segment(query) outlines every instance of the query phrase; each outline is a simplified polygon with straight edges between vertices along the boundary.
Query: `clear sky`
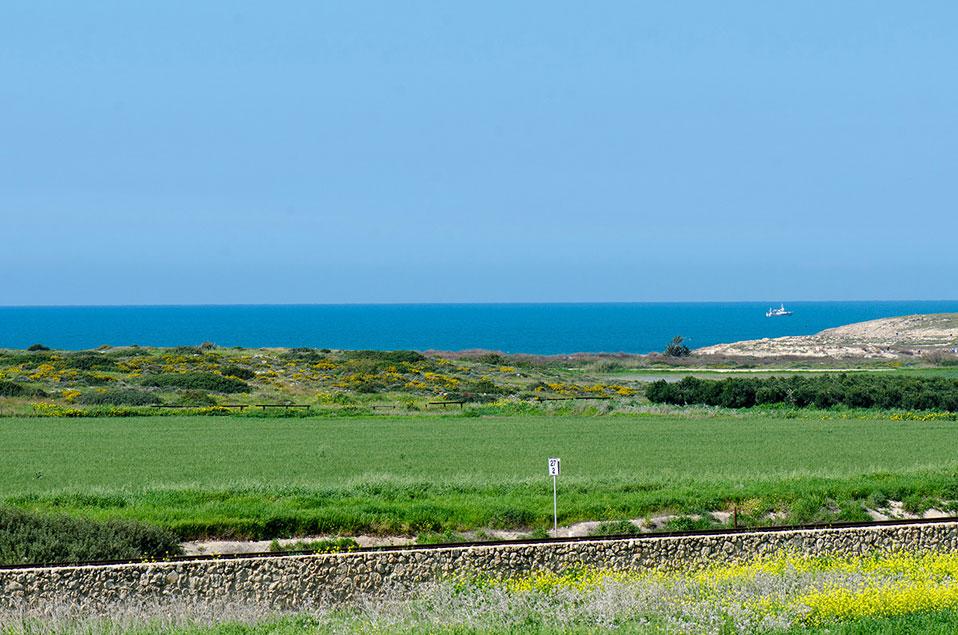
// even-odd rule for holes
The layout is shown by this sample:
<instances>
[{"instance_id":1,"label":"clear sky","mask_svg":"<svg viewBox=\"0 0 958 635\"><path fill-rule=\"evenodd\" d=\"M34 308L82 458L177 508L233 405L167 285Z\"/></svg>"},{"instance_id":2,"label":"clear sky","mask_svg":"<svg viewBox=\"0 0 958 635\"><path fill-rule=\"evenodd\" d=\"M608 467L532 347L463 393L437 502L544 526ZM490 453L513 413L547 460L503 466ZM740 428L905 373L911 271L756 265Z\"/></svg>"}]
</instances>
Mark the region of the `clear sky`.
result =
<instances>
[{"instance_id":1,"label":"clear sky","mask_svg":"<svg viewBox=\"0 0 958 635\"><path fill-rule=\"evenodd\" d=\"M247 303L872 299L958 299L958 4L951 2L413 2L66 1L4 0L0 13L0 304Z\"/></svg>"}]
</instances>

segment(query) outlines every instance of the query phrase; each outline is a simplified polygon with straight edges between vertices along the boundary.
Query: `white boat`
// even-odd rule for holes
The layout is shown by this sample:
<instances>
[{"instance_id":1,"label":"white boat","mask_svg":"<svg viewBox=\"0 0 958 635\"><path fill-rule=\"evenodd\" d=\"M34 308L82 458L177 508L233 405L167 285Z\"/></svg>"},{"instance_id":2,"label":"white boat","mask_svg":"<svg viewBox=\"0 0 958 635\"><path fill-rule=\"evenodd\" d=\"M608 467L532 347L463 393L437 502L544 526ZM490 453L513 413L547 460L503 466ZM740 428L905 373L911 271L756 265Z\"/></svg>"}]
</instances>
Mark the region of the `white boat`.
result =
<instances>
[{"instance_id":1,"label":"white boat","mask_svg":"<svg viewBox=\"0 0 958 635\"><path fill-rule=\"evenodd\" d=\"M785 309L784 304L783 304L778 308L770 308L766 313L766 317L780 317L789 316L793 315L793 312Z\"/></svg>"}]
</instances>

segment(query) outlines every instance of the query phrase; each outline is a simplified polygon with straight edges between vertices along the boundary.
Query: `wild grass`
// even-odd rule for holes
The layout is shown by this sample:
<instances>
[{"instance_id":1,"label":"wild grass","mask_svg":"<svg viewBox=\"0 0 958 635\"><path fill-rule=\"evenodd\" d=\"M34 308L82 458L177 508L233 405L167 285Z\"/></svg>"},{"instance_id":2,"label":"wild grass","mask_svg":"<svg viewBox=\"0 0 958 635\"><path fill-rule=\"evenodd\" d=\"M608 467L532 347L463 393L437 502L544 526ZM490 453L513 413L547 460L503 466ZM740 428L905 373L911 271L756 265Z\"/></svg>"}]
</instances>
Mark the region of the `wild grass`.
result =
<instances>
[{"instance_id":1,"label":"wild grass","mask_svg":"<svg viewBox=\"0 0 958 635\"><path fill-rule=\"evenodd\" d=\"M610 632L710 634L757 633L836 633L953 632L958 622L958 555L951 553L899 553L844 557L806 557L780 554L740 564L718 565L704 569L671 572L580 568L558 573L539 571L506 578L484 578L464 574L407 588L393 587L378 595L358 597L345 604L306 601L283 610L252 598L245 602L188 602L172 599L99 607L43 605L25 606L20 612L0 611L0 624L8 632L96 633L100 632L183 633L582 633Z\"/></svg>"},{"instance_id":2,"label":"wild grass","mask_svg":"<svg viewBox=\"0 0 958 635\"><path fill-rule=\"evenodd\" d=\"M458 532L483 528L540 529L551 525L552 501L551 480L546 477L546 458L559 455L564 461L559 483L559 522L634 519L665 512L694 514L737 507L742 524L868 519L865 510L897 499L916 512L958 500L958 427L953 421L827 420L716 415L708 417L659 415L596 417L414 417L362 419L260 419L237 417L143 417L131 419L0 418L0 504L98 519L140 520L170 528L184 539L210 536L266 538L322 534Z\"/></svg>"}]
</instances>

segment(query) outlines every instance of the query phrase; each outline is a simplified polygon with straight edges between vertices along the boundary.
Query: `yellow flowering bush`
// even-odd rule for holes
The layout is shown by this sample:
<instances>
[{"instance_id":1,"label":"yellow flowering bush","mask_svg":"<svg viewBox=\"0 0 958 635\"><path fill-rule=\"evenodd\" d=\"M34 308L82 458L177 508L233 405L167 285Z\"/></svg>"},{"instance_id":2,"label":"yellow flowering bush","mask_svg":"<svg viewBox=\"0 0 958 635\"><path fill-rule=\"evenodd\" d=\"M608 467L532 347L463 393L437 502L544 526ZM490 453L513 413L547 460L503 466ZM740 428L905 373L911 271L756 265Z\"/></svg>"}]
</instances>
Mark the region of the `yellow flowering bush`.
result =
<instances>
[{"instance_id":1,"label":"yellow flowering bush","mask_svg":"<svg viewBox=\"0 0 958 635\"><path fill-rule=\"evenodd\" d=\"M548 571L536 572L526 576L506 579L503 583L504 587L513 592L549 592L566 589L582 591L593 589L609 582L621 582L638 580L650 574L639 574L634 572L584 567L570 570L561 574Z\"/></svg>"},{"instance_id":2,"label":"yellow flowering bush","mask_svg":"<svg viewBox=\"0 0 958 635\"><path fill-rule=\"evenodd\" d=\"M958 413L952 412L920 412L909 411L905 412L897 413L891 415L890 419L894 421L948 421L958 420Z\"/></svg>"},{"instance_id":3,"label":"yellow flowering bush","mask_svg":"<svg viewBox=\"0 0 958 635\"><path fill-rule=\"evenodd\" d=\"M874 616L898 616L923 611L958 607L958 554L929 552L922 554L896 554L887 556L839 561L831 564L833 570L840 569L847 573L856 572L868 576L858 588L833 583L800 597L796 601L809 607L812 611L809 622L819 624L835 619L844 619Z\"/></svg>"},{"instance_id":4,"label":"yellow flowering bush","mask_svg":"<svg viewBox=\"0 0 958 635\"><path fill-rule=\"evenodd\" d=\"M427 372L429 371L423 373L423 378L426 382L440 386L449 389L454 389L462 382L458 378L433 372Z\"/></svg>"},{"instance_id":5,"label":"yellow flowering bush","mask_svg":"<svg viewBox=\"0 0 958 635\"><path fill-rule=\"evenodd\" d=\"M45 402L31 404L35 415L49 417L80 417L84 415L84 410L77 408L66 408L56 404Z\"/></svg>"},{"instance_id":6,"label":"yellow flowering bush","mask_svg":"<svg viewBox=\"0 0 958 635\"><path fill-rule=\"evenodd\" d=\"M53 364L47 363L42 363L37 366L29 376L33 381L42 381L46 380L56 382L60 381L63 376L63 371L56 368Z\"/></svg>"},{"instance_id":7,"label":"yellow flowering bush","mask_svg":"<svg viewBox=\"0 0 958 635\"><path fill-rule=\"evenodd\" d=\"M686 571L670 572L662 570L615 570L584 567L561 572L539 571L502 580L486 579L468 582L476 587L504 589L513 594L547 594L564 597L571 593L579 597L594 596L611 587L628 590L638 597L660 596L664 598L652 612L663 611L665 618L681 617L680 622L705 611L753 626L762 624L822 626L837 621L859 618L901 616L919 612L958 608L958 552L908 552L849 557L778 554L741 563L720 564Z\"/></svg>"},{"instance_id":8,"label":"yellow flowering bush","mask_svg":"<svg viewBox=\"0 0 958 635\"><path fill-rule=\"evenodd\" d=\"M878 616L898 616L924 611L958 607L958 588L952 580L946 583L924 580L869 586L859 589L848 589L840 586L810 593L802 597L798 601L810 607L813 612L809 618L809 623L818 625L837 619L845 619Z\"/></svg>"}]
</instances>

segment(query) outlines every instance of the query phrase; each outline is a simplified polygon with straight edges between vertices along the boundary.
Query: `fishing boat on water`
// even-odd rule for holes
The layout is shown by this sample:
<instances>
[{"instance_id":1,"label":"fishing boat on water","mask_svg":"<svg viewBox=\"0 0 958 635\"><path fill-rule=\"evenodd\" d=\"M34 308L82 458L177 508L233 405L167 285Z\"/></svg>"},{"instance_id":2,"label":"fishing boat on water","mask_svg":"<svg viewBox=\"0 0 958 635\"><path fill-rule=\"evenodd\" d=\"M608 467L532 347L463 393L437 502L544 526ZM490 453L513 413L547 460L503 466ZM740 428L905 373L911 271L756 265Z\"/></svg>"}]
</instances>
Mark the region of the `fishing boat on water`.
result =
<instances>
[{"instance_id":1,"label":"fishing boat on water","mask_svg":"<svg viewBox=\"0 0 958 635\"><path fill-rule=\"evenodd\" d=\"M785 309L784 304L783 304L778 308L769 308L766 313L766 317L782 317L789 316L793 315L793 312Z\"/></svg>"}]
</instances>

